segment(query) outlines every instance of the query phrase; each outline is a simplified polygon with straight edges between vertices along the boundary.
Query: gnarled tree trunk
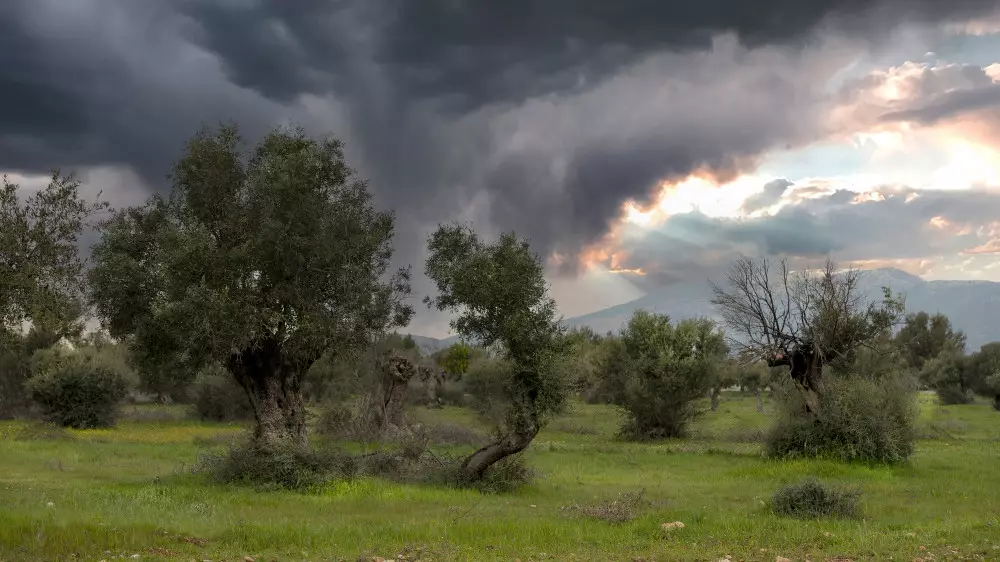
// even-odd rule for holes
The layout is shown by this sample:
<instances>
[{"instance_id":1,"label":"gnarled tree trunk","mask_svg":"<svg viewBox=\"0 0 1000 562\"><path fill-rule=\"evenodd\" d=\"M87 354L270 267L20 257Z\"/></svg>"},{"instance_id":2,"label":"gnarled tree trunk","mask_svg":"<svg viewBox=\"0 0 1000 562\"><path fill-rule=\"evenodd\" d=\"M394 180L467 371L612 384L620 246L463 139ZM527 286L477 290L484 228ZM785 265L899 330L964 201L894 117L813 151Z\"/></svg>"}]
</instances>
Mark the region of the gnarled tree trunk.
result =
<instances>
[{"instance_id":1,"label":"gnarled tree trunk","mask_svg":"<svg viewBox=\"0 0 1000 562\"><path fill-rule=\"evenodd\" d=\"M713 412L717 410L721 393L721 388L717 387L712 387L711 394L711 403L710 407Z\"/></svg>"},{"instance_id":2,"label":"gnarled tree trunk","mask_svg":"<svg viewBox=\"0 0 1000 562\"><path fill-rule=\"evenodd\" d=\"M472 482L481 480L489 467L507 457L521 452L527 448L541 428L535 415L531 415L529 421L518 428L510 431L499 439L479 449L467 457L461 465L461 474L466 481Z\"/></svg>"},{"instance_id":3,"label":"gnarled tree trunk","mask_svg":"<svg viewBox=\"0 0 1000 562\"><path fill-rule=\"evenodd\" d=\"M289 442L305 446L307 442L304 401L301 390L301 370L296 368L283 357L280 346L275 342L264 342L258 347L230 357L227 366L245 390L255 414L256 423L254 437L260 445L273 446L283 442Z\"/></svg>"},{"instance_id":4,"label":"gnarled tree trunk","mask_svg":"<svg viewBox=\"0 0 1000 562\"><path fill-rule=\"evenodd\" d=\"M822 399L824 390L823 371L823 362L821 357L811 350L795 349L789 355L768 362L769 366L776 366L787 365L794 385L804 400L806 412L814 417L818 417L822 410Z\"/></svg>"},{"instance_id":5,"label":"gnarled tree trunk","mask_svg":"<svg viewBox=\"0 0 1000 562\"><path fill-rule=\"evenodd\" d=\"M762 413L764 412L763 404L762 389L759 385L755 389L755 394L757 402L757 412Z\"/></svg>"},{"instance_id":6,"label":"gnarled tree trunk","mask_svg":"<svg viewBox=\"0 0 1000 562\"><path fill-rule=\"evenodd\" d=\"M387 430L392 427L401 428L405 425L404 411L405 399L409 381L418 371L411 361L400 355L394 353L388 358L385 368L383 379L383 405L384 409L383 430Z\"/></svg>"}]
</instances>

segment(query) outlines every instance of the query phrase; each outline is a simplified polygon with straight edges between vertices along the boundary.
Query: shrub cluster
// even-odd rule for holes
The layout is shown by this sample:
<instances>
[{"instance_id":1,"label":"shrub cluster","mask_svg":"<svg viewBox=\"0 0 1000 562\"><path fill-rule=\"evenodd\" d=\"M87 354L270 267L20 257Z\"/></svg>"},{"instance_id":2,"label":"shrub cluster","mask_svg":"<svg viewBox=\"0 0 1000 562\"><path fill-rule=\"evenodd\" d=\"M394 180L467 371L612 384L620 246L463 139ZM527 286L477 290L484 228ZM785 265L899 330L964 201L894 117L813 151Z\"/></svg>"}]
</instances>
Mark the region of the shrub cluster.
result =
<instances>
[{"instance_id":1,"label":"shrub cluster","mask_svg":"<svg viewBox=\"0 0 1000 562\"><path fill-rule=\"evenodd\" d=\"M29 395L40 407L45 420L61 426L83 429L90 428L109 427L115 425L121 403L126 399L133 384L134 375L125 364L110 357L93 348L84 348L74 351L52 348L35 353L32 359L32 375L25 383L25 388Z\"/></svg>"},{"instance_id":2,"label":"shrub cluster","mask_svg":"<svg viewBox=\"0 0 1000 562\"><path fill-rule=\"evenodd\" d=\"M286 442L266 446L253 439L231 445L225 453L202 457L195 471L205 474L217 483L246 485L261 489L276 489L309 490L323 485L335 479L353 474L353 463L351 457L333 449L314 449L292 442Z\"/></svg>"}]
</instances>

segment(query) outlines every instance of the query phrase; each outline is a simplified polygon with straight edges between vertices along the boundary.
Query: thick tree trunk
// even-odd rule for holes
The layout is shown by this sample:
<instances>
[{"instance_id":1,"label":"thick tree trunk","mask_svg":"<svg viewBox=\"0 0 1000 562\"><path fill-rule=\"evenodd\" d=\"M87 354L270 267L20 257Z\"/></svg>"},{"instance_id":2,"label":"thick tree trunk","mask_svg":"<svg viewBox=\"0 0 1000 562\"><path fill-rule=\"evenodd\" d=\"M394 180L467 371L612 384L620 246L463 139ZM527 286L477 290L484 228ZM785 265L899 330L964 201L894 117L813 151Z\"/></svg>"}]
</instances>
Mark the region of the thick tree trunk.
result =
<instances>
[{"instance_id":1,"label":"thick tree trunk","mask_svg":"<svg viewBox=\"0 0 1000 562\"><path fill-rule=\"evenodd\" d=\"M388 358L383 379L384 383L384 395L383 402L384 410L383 429L387 430L392 427L401 428L405 426L404 407L409 380L416 374L416 369L412 362L402 356L394 354Z\"/></svg>"},{"instance_id":2,"label":"thick tree trunk","mask_svg":"<svg viewBox=\"0 0 1000 562\"><path fill-rule=\"evenodd\" d=\"M762 414L764 410L763 403L762 388L759 386L755 388L755 394L757 402L757 411Z\"/></svg>"},{"instance_id":3,"label":"thick tree trunk","mask_svg":"<svg viewBox=\"0 0 1000 562\"><path fill-rule=\"evenodd\" d=\"M284 358L279 345L272 342L265 342L258 347L230 357L228 367L243 387L254 410L256 423L254 437L257 442L265 447L289 442L304 446L308 443L305 422L305 408L301 388L301 373L305 369L297 369Z\"/></svg>"},{"instance_id":4,"label":"thick tree trunk","mask_svg":"<svg viewBox=\"0 0 1000 562\"><path fill-rule=\"evenodd\" d=\"M998 411L1000 411L1000 394L996 394L994 397L993 402L993 408Z\"/></svg>"},{"instance_id":5,"label":"thick tree trunk","mask_svg":"<svg viewBox=\"0 0 1000 562\"><path fill-rule=\"evenodd\" d=\"M823 378L823 364L821 358L816 354L810 351L795 350L791 355L789 363L791 379L805 401L806 412L817 418L822 410L822 397L824 389Z\"/></svg>"},{"instance_id":6,"label":"thick tree trunk","mask_svg":"<svg viewBox=\"0 0 1000 562\"><path fill-rule=\"evenodd\" d=\"M477 450L466 458L461 467L462 475L466 481L472 482L481 480L490 466L511 455L521 452L527 448L538 432L538 428L532 429L527 428L516 432L513 432L496 441Z\"/></svg>"},{"instance_id":7,"label":"thick tree trunk","mask_svg":"<svg viewBox=\"0 0 1000 562\"><path fill-rule=\"evenodd\" d=\"M714 387L711 392L711 411L716 411L718 407L719 403L719 399L721 394L721 389L718 387Z\"/></svg>"}]
</instances>

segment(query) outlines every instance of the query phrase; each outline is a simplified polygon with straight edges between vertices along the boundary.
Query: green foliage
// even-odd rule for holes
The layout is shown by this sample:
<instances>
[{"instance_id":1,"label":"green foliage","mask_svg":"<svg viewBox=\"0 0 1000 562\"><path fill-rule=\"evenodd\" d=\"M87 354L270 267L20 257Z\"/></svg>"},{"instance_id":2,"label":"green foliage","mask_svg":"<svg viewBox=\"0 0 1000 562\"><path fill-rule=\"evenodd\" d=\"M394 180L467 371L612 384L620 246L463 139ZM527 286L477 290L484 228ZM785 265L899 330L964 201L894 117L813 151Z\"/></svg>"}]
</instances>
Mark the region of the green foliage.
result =
<instances>
[{"instance_id":1,"label":"green foliage","mask_svg":"<svg viewBox=\"0 0 1000 562\"><path fill-rule=\"evenodd\" d=\"M524 450L548 419L564 407L568 392L563 361L566 347L562 328L557 320L555 303L548 295L542 259L532 251L528 241L506 232L491 244L486 243L468 226L454 224L440 226L429 238L426 273L435 283L439 295L424 300L431 307L456 313L451 326L464 337L496 351L508 374L503 388L508 407L499 435L498 447L474 460L478 453L466 461L473 478L482 478L496 451L502 451L500 458Z\"/></svg>"},{"instance_id":2,"label":"green foliage","mask_svg":"<svg viewBox=\"0 0 1000 562\"><path fill-rule=\"evenodd\" d=\"M954 330L948 318L944 315L939 313L932 316L924 312L907 315L904 325L894 337L894 342L903 354L910 368L918 371L922 369L927 362L946 352L950 352L962 355L967 341L963 332Z\"/></svg>"},{"instance_id":3,"label":"green foliage","mask_svg":"<svg viewBox=\"0 0 1000 562\"><path fill-rule=\"evenodd\" d=\"M252 420L254 416L253 408L245 391L228 372L218 364L206 366L196 377L193 390L194 397L193 412L196 418L203 421L214 421L219 422Z\"/></svg>"},{"instance_id":4,"label":"green foliage","mask_svg":"<svg viewBox=\"0 0 1000 562\"><path fill-rule=\"evenodd\" d=\"M23 201L19 197L20 187L3 176L0 192L0 329L18 329L25 320L37 327L54 330L63 335L79 332L80 326L77 322L82 312L82 294L81 287L83 264L78 255L79 237L90 216L109 207L105 202L88 203L79 196L80 182L71 175L63 176L56 170L45 188L26 197Z\"/></svg>"},{"instance_id":5,"label":"green foliage","mask_svg":"<svg viewBox=\"0 0 1000 562\"><path fill-rule=\"evenodd\" d=\"M113 337L129 339L138 356L155 364L183 365L190 373L211 362L222 362L253 394L260 437L305 439L300 384L309 367L330 349L344 354L362 349L386 330L407 324L413 310L403 299L409 292L409 271L404 269L388 277L395 215L376 209L365 182L357 178L344 159L342 144L333 138L311 139L300 129L273 131L248 153L235 126L222 126L217 131L205 130L192 138L174 168L170 198L154 196L144 206L124 209L103 224L103 237L93 250L94 266L89 274L91 298L102 321Z\"/></svg>"},{"instance_id":6,"label":"green foliage","mask_svg":"<svg viewBox=\"0 0 1000 562\"><path fill-rule=\"evenodd\" d=\"M475 364L462 381L464 391L471 397L469 406L491 425L498 427L502 425L512 405L509 397L511 393L508 388L511 378L511 365L503 360L487 360Z\"/></svg>"},{"instance_id":7,"label":"green foliage","mask_svg":"<svg viewBox=\"0 0 1000 562\"><path fill-rule=\"evenodd\" d=\"M441 365L444 369L447 376L452 379L459 380L468 372L470 364L470 347L463 341L450 345L441 359Z\"/></svg>"},{"instance_id":8,"label":"green foliage","mask_svg":"<svg viewBox=\"0 0 1000 562\"><path fill-rule=\"evenodd\" d=\"M34 327L25 335L9 330L0 330L0 419L10 419L15 417L28 415L32 406L32 402L23 385L31 375L31 357L36 351L50 347L59 340L59 333Z\"/></svg>"},{"instance_id":9,"label":"green foliage","mask_svg":"<svg viewBox=\"0 0 1000 562\"><path fill-rule=\"evenodd\" d=\"M936 392L941 403L946 405L971 403L975 398L970 383L971 372L969 359L953 349L949 349L925 361L919 373L919 379Z\"/></svg>"},{"instance_id":10,"label":"green foliage","mask_svg":"<svg viewBox=\"0 0 1000 562\"><path fill-rule=\"evenodd\" d=\"M685 320L673 325L668 316L640 310L636 312L612 346L604 366L607 384L614 402L625 410L629 417L622 429L623 435L636 439L650 439L680 437L684 435L688 424L699 413L694 402L703 397L715 380L727 350L721 333L713 322L705 319Z\"/></svg>"},{"instance_id":11,"label":"green foliage","mask_svg":"<svg viewBox=\"0 0 1000 562\"><path fill-rule=\"evenodd\" d=\"M120 406L125 399L134 381L134 375L122 361L92 348L84 348L74 351L68 351L56 347L36 352L32 358L32 375L25 384L28 394L40 406L45 420L63 426L83 429L115 426Z\"/></svg>"},{"instance_id":12,"label":"green foliage","mask_svg":"<svg viewBox=\"0 0 1000 562\"><path fill-rule=\"evenodd\" d=\"M803 519L827 517L856 518L860 516L859 502L860 490L846 490L828 486L812 478L797 483L781 487L775 492L770 501L770 508L779 515Z\"/></svg>"},{"instance_id":13,"label":"green foliage","mask_svg":"<svg viewBox=\"0 0 1000 562\"><path fill-rule=\"evenodd\" d=\"M916 436L915 426L917 413L914 382L909 374L897 371L884 373L871 372L850 376L837 376L829 377L820 415L816 417L805 415L802 397L796 392L785 389L778 418L767 436L766 450L767 456L779 458L808 457L829 457L851 462L882 464L900 463L908 459L912 453Z\"/></svg>"}]
</instances>

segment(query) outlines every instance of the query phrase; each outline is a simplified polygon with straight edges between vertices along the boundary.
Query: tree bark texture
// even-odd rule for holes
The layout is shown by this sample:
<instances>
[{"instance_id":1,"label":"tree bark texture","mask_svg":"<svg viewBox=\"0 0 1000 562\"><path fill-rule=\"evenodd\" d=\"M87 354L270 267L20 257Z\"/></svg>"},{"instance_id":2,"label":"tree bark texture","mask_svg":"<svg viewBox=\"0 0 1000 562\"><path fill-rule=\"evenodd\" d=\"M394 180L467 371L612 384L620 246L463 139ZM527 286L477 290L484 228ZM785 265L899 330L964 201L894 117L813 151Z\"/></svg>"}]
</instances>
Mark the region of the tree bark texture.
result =
<instances>
[{"instance_id":1,"label":"tree bark texture","mask_svg":"<svg viewBox=\"0 0 1000 562\"><path fill-rule=\"evenodd\" d=\"M762 388L758 386L755 390L755 394L757 402L757 412L762 413L764 412L763 403Z\"/></svg>"},{"instance_id":2,"label":"tree bark texture","mask_svg":"<svg viewBox=\"0 0 1000 562\"><path fill-rule=\"evenodd\" d=\"M711 392L711 411L716 411L718 407L721 393L721 389L718 387L714 387Z\"/></svg>"},{"instance_id":3,"label":"tree bark texture","mask_svg":"<svg viewBox=\"0 0 1000 562\"><path fill-rule=\"evenodd\" d=\"M404 409L407 390L409 382L418 370L409 359L397 354L393 354L388 358L383 378L383 405L384 409L383 430L391 428L389 427L401 428L405 426Z\"/></svg>"},{"instance_id":4,"label":"tree bark texture","mask_svg":"<svg viewBox=\"0 0 1000 562\"><path fill-rule=\"evenodd\" d=\"M788 356L769 362L769 366L787 365L794 385L804 400L806 412L817 418L822 412L822 398L824 390L823 377L823 363L822 358L811 350L795 349Z\"/></svg>"},{"instance_id":5,"label":"tree bark texture","mask_svg":"<svg viewBox=\"0 0 1000 562\"><path fill-rule=\"evenodd\" d=\"M301 389L302 370L295 367L283 355L280 345L276 342L264 342L259 346L230 357L227 366L245 390L255 414L256 424L254 438L260 445L273 446L283 442L290 442L305 446L307 442L304 402Z\"/></svg>"}]
</instances>

